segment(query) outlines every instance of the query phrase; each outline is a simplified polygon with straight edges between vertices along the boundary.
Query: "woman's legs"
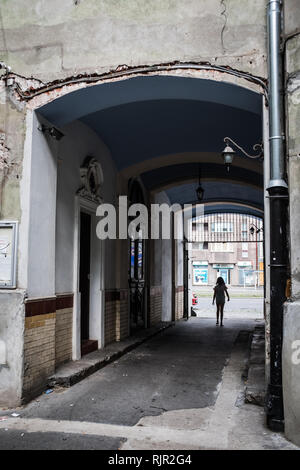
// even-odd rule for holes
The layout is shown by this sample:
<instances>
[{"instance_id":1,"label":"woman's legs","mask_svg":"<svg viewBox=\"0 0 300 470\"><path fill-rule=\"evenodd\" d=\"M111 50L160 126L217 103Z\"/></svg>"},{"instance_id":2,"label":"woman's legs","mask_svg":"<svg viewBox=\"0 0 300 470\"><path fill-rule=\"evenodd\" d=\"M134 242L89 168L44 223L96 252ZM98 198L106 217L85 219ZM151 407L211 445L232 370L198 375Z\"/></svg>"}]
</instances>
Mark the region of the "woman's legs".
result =
<instances>
[{"instance_id":1,"label":"woman's legs","mask_svg":"<svg viewBox=\"0 0 300 470\"><path fill-rule=\"evenodd\" d=\"M223 326L223 316L224 308L224 304L220 304L220 311L221 319L220 326Z\"/></svg>"},{"instance_id":2,"label":"woman's legs","mask_svg":"<svg viewBox=\"0 0 300 470\"><path fill-rule=\"evenodd\" d=\"M217 307L216 316L216 325L220 324L219 323L219 317L220 305L218 304L215 306Z\"/></svg>"}]
</instances>

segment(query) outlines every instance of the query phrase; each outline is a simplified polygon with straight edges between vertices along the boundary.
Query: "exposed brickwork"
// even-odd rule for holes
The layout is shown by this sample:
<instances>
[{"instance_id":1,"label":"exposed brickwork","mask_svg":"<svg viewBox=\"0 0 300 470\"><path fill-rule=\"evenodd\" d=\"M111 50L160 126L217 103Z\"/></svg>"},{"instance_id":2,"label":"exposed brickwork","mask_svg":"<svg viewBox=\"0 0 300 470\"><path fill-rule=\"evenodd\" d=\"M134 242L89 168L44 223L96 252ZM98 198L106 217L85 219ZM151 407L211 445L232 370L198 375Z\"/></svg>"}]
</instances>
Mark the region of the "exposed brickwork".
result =
<instances>
[{"instance_id":1,"label":"exposed brickwork","mask_svg":"<svg viewBox=\"0 0 300 470\"><path fill-rule=\"evenodd\" d=\"M116 310L116 340L119 341L125 338L129 335L129 331L128 310L128 303L127 299L123 300L117 301Z\"/></svg>"},{"instance_id":2,"label":"exposed brickwork","mask_svg":"<svg viewBox=\"0 0 300 470\"><path fill-rule=\"evenodd\" d=\"M73 312L73 308L64 308L66 309L57 310L56 313L55 341L55 363L56 367L63 363L72 359L72 332Z\"/></svg>"},{"instance_id":3,"label":"exposed brickwork","mask_svg":"<svg viewBox=\"0 0 300 470\"><path fill-rule=\"evenodd\" d=\"M157 323L161 321L162 315L162 290L161 286L155 286L150 288L150 326L152 326Z\"/></svg>"},{"instance_id":4,"label":"exposed brickwork","mask_svg":"<svg viewBox=\"0 0 300 470\"><path fill-rule=\"evenodd\" d=\"M106 301L105 304L105 345L106 345L112 342L116 341L116 305L117 301L115 300L113 301Z\"/></svg>"},{"instance_id":5,"label":"exposed brickwork","mask_svg":"<svg viewBox=\"0 0 300 470\"><path fill-rule=\"evenodd\" d=\"M56 367L64 362L72 359L72 333L73 311L73 294L67 295L59 295L54 298L28 300L25 305L25 329L24 362L23 398L25 401L39 394L46 386L48 377L54 373Z\"/></svg>"},{"instance_id":6,"label":"exposed brickwork","mask_svg":"<svg viewBox=\"0 0 300 470\"><path fill-rule=\"evenodd\" d=\"M55 367L55 334L56 312L32 316L25 318L25 333L24 356L24 370L23 393L23 399L28 399L35 396L41 392L47 383L47 378L54 373Z\"/></svg>"},{"instance_id":7,"label":"exposed brickwork","mask_svg":"<svg viewBox=\"0 0 300 470\"><path fill-rule=\"evenodd\" d=\"M184 308L184 293L183 286L181 286L176 288L175 299L175 320L179 320L179 319L183 318Z\"/></svg>"},{"instance_id":8,"label":"exposed brickwork","mask_svg":"<svg viewBox=\"0 0 300 470\"><path fill-rule=\"evenodd\" d=\"M118 291L106 291L105 314L105 345L115 341L119 341L125 338L129 335L128 308L128 294L127 290L122 290Z\"/></svg>"}]
</instances>

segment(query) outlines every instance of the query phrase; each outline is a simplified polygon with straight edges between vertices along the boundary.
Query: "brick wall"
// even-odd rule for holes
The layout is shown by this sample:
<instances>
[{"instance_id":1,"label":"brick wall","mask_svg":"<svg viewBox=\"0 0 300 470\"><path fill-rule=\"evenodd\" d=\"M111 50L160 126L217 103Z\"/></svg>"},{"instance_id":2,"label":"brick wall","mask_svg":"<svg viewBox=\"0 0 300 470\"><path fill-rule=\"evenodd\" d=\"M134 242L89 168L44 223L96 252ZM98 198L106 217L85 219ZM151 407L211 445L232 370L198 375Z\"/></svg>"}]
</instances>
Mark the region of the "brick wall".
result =
<instances>
[{"instance_id":1,"label":"brick wall","mask_svg":"<svg viewBox=\"0 0 300 470\"><path fill-rule=\"evenodd\" d=\"M179 320L179 319L183 318L184 308L184 288L183 286L179 286L176 288L175 297L175 320Z\"/></svg>"},{"instance_id":2,"label":"brick wall","mask_svg":"<svg viewBox=\"0 0 300 470\"><path fill-rule=\"evenodd\" d=\"M46 299L42 301L32 301L25 304L25 330L24 353L24 368L23 391L23 400L27 400L39 394L44 388L48 377L55 372L55 334L56 312L56 304L55 299Z\"/></svg>"},{"instance_id":3,"label":"brick wall","mask_svg":"<svg viewBox=\"0 0 300 470\"><path fill-rule=\"evenodd\" d=\"M73 295L58 295L56 301L56 315L55 338L55 363L56 367L72 359L72 339L73 317Z\"/></svg>"},{"instance_id":4,"label":"brick wall","mask_svg":"<svg viewBox=\"0 0 300 470\"><path fill-rule=\"evenodd\" d=\"M24 354L23 400L26 401L38 395L46 387L48 378L55 372L56 367L72 358L72 338L73 304L73 295L64 295L48 299L28 300L25 305L25 329Z\"/></svg>"},{"instance_id":5,"label":"brick wall","mask_svg":"<svg viewBox=\"0 0 300 470\"><path fill-rule=\"evenodd\" d=\"M161 321L162 315L162 287L160 286L154 286L150 288L150 327L155 324Z\"/></svg>"},{"instance_id":6,"label":"brick wall","mask_svg":"<svg viewBox=\"0 0 300 470\"><path fill-rule=\"evenodd\" d=\"M117 301L115 300L106 300L105 303L105 345L106 345L112 342L116 341L116 305Z\"/></svg>"},{"instance_id":7,"label":"brick wall","mask_svg":"<svg viewBox=\"0 0 300 470\"><path fill-rule=\"evenodd\" d=\"M105 345L106 345L115 341L119 341L129 336L128 308L128 292L126 288L121 290L114 290L106 291L105 300Z\"/></svg>"}]
</instances>

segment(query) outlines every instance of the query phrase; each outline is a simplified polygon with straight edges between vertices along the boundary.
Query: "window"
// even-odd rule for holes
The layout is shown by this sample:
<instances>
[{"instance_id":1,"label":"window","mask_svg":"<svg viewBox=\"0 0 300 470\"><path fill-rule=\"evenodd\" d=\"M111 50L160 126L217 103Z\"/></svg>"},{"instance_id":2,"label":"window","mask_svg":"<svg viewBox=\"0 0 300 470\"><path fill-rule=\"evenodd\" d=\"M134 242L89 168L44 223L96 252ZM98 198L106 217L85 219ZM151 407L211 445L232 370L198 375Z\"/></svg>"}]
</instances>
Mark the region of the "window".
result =
<instances>
[{"instance_id":1,"label":"window","mask_svg":"<svg viewBox=\"0 0 300 470\"><path fill-rule=\"evenodd\" d=\"M214 233L226 233L233 232L233 223L229 222L213 222L211 225L211 231Z\"/></svg>"},{"instance_id":2,"label":"window","mask_svg":"<svg viewBox=\"0 0 300 470\"><path fill-rule=\"evenodd\" d=\"M248 238L248 232L246 231L242 231L241 236L242 236L242 240L247 240Z\"/></svg>"},{"instance_id":3,"label":"window","mask_svg":"<svg viewBox=\"0 0 300 470\"><path fill-rule=\"evenodd\" d=\"M211 246L211 251L214 252L232 252L234 251L232 243L212 243Z\"/></svg>"},{"instance_id":4,"label":"window","mask_svg":"<svg viewBox=\"0 0 300 470\"><path fill-rule=\"evenodd\" d=\"M241 239L243 240L247 240L248 238L248 226L247 221L243 221L241 225Z\"/></svg>"},{"instance_id":5,"label":"window","mask_svg":"<svg viewBox=\"0 0 300 470\"><path fill-rule=\"evenodd\" d=\"M208 224L207 222L203 223L197 222L192 222L192 227L193 231L196 230L203 232L204 230L204 232L208 232Z\"/></svg>"},{"instance_id":6,"label":"window","mask_svg":"<svg viewBox=\"0 0 300 470\"><path fill-rule=\"evenodd\" d=\"M207 250L208 248L208 242L204 242L202 243L193 243L192 248L194 250Z\"/></svg>"}]
</instances>

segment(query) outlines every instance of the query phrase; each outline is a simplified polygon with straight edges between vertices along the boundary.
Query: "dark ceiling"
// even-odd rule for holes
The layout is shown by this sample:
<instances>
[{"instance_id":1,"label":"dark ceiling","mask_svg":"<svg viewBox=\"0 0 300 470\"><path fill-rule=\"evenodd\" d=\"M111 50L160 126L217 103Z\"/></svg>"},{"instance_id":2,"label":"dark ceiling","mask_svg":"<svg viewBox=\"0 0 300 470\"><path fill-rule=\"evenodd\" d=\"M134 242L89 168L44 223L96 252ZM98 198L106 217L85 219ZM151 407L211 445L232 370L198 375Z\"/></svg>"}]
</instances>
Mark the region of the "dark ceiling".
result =
<instances>
[{"instance_id":1,"label":"dark ceiling","mask_svg":"<svg viewBox=\"0 0 300 470\"><path fill-rule=\"evenodd\" d=\"M60 128L78 118L96 132L109 148L117 168L121 170L150 159L166 155L193 152L221 153L224 145L223 138L229 136L250 152L254 144L262 141L261 95L241 87L226 83L200 79L169 76L143 76L84 88L66 95L40 108L39 112L49 121ZM220 165L210 164L202 169L208 178L215 178L215 185L208 184L206 194L213 192L221 194L224 199L236 198L241 201L255 201L255 206L262 206L262 192L242 183L262 187L261 167L257 172L257 163L250 172L238 167L232 167L232 177L236 182L223 184L223 189L218 185L224 178L224 166L220 156ZM197 164L187 164L183 159L182 164L159 168L141 175L143 180L148 188L169 183L175 180L189 180L198 174ZM193 186L180 184L176 187L167 191L172 201L189 202Z\"/></svg>"}]
</instances>

